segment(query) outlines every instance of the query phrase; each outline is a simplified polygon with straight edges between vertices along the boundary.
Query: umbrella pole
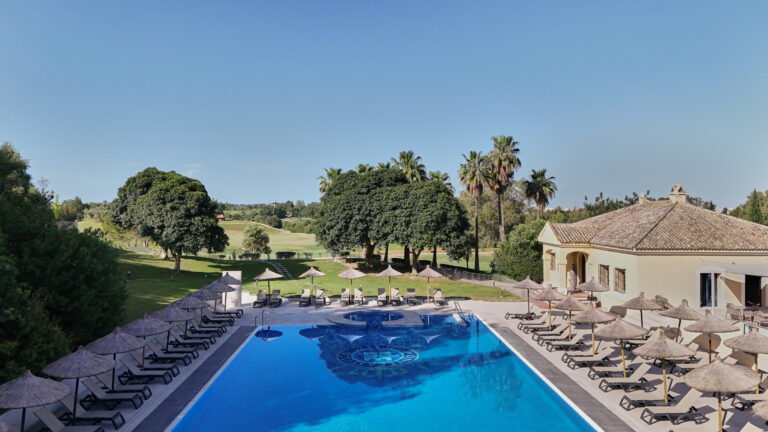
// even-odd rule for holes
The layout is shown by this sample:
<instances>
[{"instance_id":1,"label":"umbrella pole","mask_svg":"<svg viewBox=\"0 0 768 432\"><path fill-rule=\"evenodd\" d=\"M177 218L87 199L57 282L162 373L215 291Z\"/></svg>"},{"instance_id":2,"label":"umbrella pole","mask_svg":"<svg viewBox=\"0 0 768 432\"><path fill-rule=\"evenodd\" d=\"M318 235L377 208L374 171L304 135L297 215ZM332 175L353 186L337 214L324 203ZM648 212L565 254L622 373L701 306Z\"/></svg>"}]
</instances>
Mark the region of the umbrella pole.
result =
<instances>
[{"instance_id":1,"label":"umbrella pole","mask_svg":"<svg viewBox=\"0 0 768 432\"><path fill-rule=\"evenodd\" d=\"M21 427L21 432L25 431L24 430L25 425L26 407L22 408Z\"/></svg>"},{"instance_id":2,"label":"umbrella pole","mask_svg":"<svg viewBox=\"0 0 768 432\"><path fill-rule=\"evenodd\" d=\"M572 318L572 313L573 312L569 311L569 341L570 343L572 339L571 324L572 323L571 316Z\"/></svg>"},{"instance_id":3,"label":"umbrella pole","mask_svg":"<svg viewBox=\"0 0 768 432\"><path fill-rule=\"evenodd\" d=\"M644 327L643 318L643 311L641 308L640 313L641 323L641 327Z\"/></svg>"},{"instance_id":4,"label":"umbrella pole","mask_svg":"<svg viewBox=\"0 0 768 432\"><path fill-rule=\"evenodd\" d=\"M594 323L591 323L592 337L592 350L593 358L595 355L595 342L594 327Z\"/></svg>"},{"instance_id":5,"label":"umbrella pole","mask_svg":"<svg viewBox=\"0 0 768 432\"><path fill-rule=\"evenodd\" d=\"M531 318L530 303L530 291L531 290L527 289L527 309L528 307L527 317L525 318L529 319Z\"/></svg>"},{"instance_id":6,"label":"umbrella pole","mask_svg":"<svg viewBox=\"0 0 768 432\"><path fill-rule=\"evenodd\" d=\"M185 338L187 336L188 324L188 320L185 320L185 327L184 334Z\"/></svg>"},{"instance_id":7,"label":"umbrella pole","mask_svg":"<svg viewBox=\"0 0 768 432\"><path fill-rule=\"evenodd\" d=\"M391 300L391 277L388 277L388 287L390 298L390 302Z\"/></svg>"},{"instance_id":8,"label":"umbrella pole","mask_svg":"<svg viewBox=\"0 0 768 432\"><path fill-rule=\"evenodd\" d=\"M224 295L224 304L223 306L225 312L227 309L227 294L229 293L225 292Z\"/></svg>"},{"instance_id":9,"label":"umbrella pole","mask_svg":"<svg viewBox=\"0 0 768 432\"><path fill-rule=\"evenodd\" d=\"M431 287L429 283L429 276L427 279L428 284L428 288L427 303L429 303L429 299L431 294Z\"/></svg>"},{"instance_id":10,"label":"umbrella pole","mask_svg":"<svg viewBox=\"0 0 768 432\"><path fill-rule=\"evenodd\" d=\"M708 355L709 363L713 362L712 361L711 352L711 333L709 333L708 336Z\"/></svg>"},{"instance_id":11,"label":"umbrella pole","mask_svg":"<svg viewBox=\"0 0 768 432\"><path fill-rule=\"evenodd\" d=\"M675 340L677 342L680 336L680 332L681 324L682 320L680 318L679 320L677 330L677 332Z\"/></svg>"},{"instance_id":12,"label":"umbrella pole","mask_svg":"<svg viewBox=\"0 0 768 432\"><path fill-rule=\"evenodd\" d=\"M755 371L759 376L758 357L758 353L755 353ZM756 394L759 394L760 384L759 386L759 382L756 387Z\"/></svg>"},{"instance_id":13,"label":"umbrella pole","mask_svg":"<svg viewBox=\"0 0 768 432\"><path fill-rule=\"evenodd\" d=\"M717 393L718 403L718 428L719 432L722 432L722 423L723 425L722 416L722 412L721 393L719 392Z\"/></svg>"},{"instance_id":14,"label":"umbrella pole","mask_svg":"<svg viewBox=\"0 0 768 432\"><path fill-rule=\"evenodd\" d=\"M116 364L114 368L113 368L111 380L111 390L114 391L115 389L115 382L116 366L117 368ZM116 361L116 353L113 353L113 361L117 362Z\"/></svg>"},{"instance_id":15,"label":"umbrella pole","mask_svg":"<svg viewBox=\"0 0 768 432\"><path fill-rule=\"evenodd\" d=\"M625 358L623 344L623 340L620 340L621 350L622 363L623 373L624 378L626 378L626 371Z\"/></svg>"},{"instance_id":16,"label":"umbrella pole","mask_svg":"<svg viewBox=\"0 0 768 432\"><path fill-rule=\"evenodd\" d=\"M142 360L141 369L144 370L145 362L145 346L146 345L142 346ZM144 340L146 340L146 337L143 337Z\"/></svg>"},{"instance_id":17,"label":"umbrella pole","mask_svg":"<svg viewBox=\"0 0 768 432\"><path fill-rule=\"evenodd\" d=\"M548 312L549 324L549 328L550 332L552 330L552 326L551 307L551 301L548 301Z\"/></svg>"},{"instance_id":18,"label":"umbrella pole","mask_svg":"<svg viewBox=\"0 0 768 432\"><path fill-rule=\"evenodd\" d=\"M667 386L666 373L665 358L662 358L662 365L663 381L663 385L664 397L665 405L668 405L668 399Z\"/></svg>"},{"instance_id":19,"label":"umbrella pole","mask_svg":"<svg viewBox=\"0 0 768 432\"><path fill-rule=\"evenodd\" d=\"M167 330L166 345L165 347L166 351L167 351L169 347L170 333L170 327L168 331Z\"/></svg>"},{"instance_id":20,"label":"umbrella pole","mask_svg":"<svg viewBox=\"0 0 768 432\"><path fill-rule=\"evenodd\" d=\"M76 378L76 383L75 388L74 395L72 419L70 423L73 426L76 422L76 415L78 403L79 378Z\"/></svg>"}]
</instances>

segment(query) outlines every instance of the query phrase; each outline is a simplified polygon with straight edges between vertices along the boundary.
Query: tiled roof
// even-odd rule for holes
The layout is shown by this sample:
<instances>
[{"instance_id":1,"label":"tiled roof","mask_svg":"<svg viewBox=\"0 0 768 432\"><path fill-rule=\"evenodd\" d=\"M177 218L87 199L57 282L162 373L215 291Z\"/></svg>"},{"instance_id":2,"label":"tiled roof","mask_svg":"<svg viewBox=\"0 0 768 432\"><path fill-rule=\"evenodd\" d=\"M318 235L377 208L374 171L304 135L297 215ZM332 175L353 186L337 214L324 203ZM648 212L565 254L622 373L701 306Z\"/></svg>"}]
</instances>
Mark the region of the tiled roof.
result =
<instances>
[{"instance_id":1,"label":"tiled roof","mask_svg":"<svg viewBox=\"0 0 768 432\"><path fill-rule=\"evenodd\" d=\"M643 251L768 251L768 227L688 204L674 202L665 200L640 203L575 223L565 224L552 224L553 233L562 244L588 244L625 249Z\"/></svg>"}]
</instances>

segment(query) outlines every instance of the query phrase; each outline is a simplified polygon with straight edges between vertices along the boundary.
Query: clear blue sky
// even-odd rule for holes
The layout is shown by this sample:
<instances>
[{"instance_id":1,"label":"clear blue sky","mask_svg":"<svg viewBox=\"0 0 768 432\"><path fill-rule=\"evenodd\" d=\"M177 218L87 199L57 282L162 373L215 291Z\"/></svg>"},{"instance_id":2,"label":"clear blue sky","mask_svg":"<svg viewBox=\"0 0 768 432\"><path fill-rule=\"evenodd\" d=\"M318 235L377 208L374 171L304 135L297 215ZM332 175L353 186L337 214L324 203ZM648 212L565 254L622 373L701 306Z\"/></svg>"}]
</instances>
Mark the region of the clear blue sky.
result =
<instances>
[{"instance_id":1,"label":"clear blue sky","mask_svg":"<svg viewBox=\"0 0 768 432\"><path fill-rule=\"evenodd\" d=\"M422 156L429 169L450 172L455 185L462 152L489 149L491 135L511 134L520 142L523 176L533 168L547 168L560 187L553 205L574 206L602 191L611 197L648 189L656 196L666 194L671 184L684 184L688 192L730 207L740 202L752 188L768 189L768 1L677 1L313 1L256 2L134 1L0 1L0 141L11 141L30 162L33 177L45 177L63 199L78 195L86 201L111 200L127 177L150 165L200 178L213 197L223 201L245 203L319 198L317 179L325 166L352 168L361 162L376 164L407 148Z\"/></svg>"}]
</instances>

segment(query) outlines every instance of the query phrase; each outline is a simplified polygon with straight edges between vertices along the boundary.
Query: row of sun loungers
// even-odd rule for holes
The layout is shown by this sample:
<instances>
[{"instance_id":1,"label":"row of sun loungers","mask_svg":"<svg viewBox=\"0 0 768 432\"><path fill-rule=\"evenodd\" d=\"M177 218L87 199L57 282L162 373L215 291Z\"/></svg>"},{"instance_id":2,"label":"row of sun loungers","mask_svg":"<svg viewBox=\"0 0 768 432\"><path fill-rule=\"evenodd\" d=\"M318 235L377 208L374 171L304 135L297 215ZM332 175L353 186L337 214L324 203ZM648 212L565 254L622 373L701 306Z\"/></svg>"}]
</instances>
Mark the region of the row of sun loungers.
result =
<instances>
[{"instance_id":1,"label":"row of sun loungers","mask_svg":"<svg viewBox=\"0 0 768 432\"><path fill-rule=\"evenodd\" d=\"M391 297L387 296L385 288L379 288L376 300L378 306L384 306L388 304L399 306L403 304L414 305L420 304L421 301L416 295L415 289L411 288L407 288L407 298L401 297L399 289L393 287ZM325 290L317 289L316 293L313 297L311 289L302 289L302 293L299 299L299 307L305 307L310 306L314 303L317 306L323 306L331 303L330 299L325 295ZM280 290L273 290L270 298L263 290L259 290L256 300L252 303L254 308L258 308L267 306L272 307L279 307L282 302ZM362 289L355 288L352 296L349 289L346 288L342 290L340 298L340 304L344 306L353 304L358 305L362 305L367 303L366 297L363 294ZM438 305L448 305L440 289L435 289L433 299L434 303ZM192 329L194 331L199 329L205 331L205 327L198 326ZM211 322L206 320L204 315L204 322Z\"/></svg>"}]
</instances>

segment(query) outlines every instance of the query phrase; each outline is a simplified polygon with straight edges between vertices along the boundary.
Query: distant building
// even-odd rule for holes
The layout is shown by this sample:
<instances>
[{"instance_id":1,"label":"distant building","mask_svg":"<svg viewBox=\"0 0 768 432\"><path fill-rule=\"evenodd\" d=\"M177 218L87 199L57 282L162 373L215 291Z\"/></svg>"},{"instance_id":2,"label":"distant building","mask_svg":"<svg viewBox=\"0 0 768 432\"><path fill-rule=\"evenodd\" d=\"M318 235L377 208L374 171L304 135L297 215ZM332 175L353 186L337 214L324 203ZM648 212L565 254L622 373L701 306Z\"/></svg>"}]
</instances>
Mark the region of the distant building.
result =
<instances>
[{"instance_id":1,"label":"distant building","mask_svg":"<svg viewBox=\"0 0 768 432\"><path fill-rule=\"evenodd\" d=\"M768 305L765 291L765 282L768 277L768 227L685 203L687 196L682 186L675 185L671 190L669 200L649 201L643 196L637 204L574 223L560 224L547 223L537 238L543 245L544 281L562 289L571 288L594 277L610 288L609 292L601 293L600 298L606 306L619 304L644 292L647 297L664 296L674 305L686 298L693 307L723 307L728 303L755 306Z\"/></svg>"},{"instance_id":2,"label":"distant building","mask_svg":"<svg viewBox=\"0 0 768 432\"><path fill-rule=\"evenodd\" d=\"M216 217L218 221L225 221L226 219L224 214L217 214Z\"/></svg>"}]
</instances>

